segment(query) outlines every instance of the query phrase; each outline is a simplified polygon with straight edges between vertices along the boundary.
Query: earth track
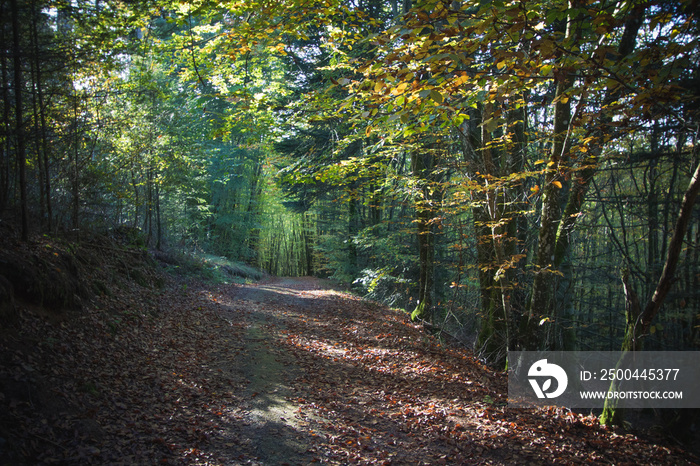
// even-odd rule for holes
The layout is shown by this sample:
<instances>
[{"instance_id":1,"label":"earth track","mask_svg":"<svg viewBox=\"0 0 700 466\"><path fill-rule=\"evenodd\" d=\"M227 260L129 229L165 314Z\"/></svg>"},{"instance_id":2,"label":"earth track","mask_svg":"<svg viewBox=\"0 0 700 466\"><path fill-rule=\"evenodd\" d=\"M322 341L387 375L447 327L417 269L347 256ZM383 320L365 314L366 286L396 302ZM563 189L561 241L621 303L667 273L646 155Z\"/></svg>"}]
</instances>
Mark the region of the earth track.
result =
<instances>
[{"instance_id":1,"label":"earth track","mask_svg":"<svg viewBox=\"0 0 700 466\"><path fill-rule=\"evenodd\" d=\"M241 407L245 418L238 434L243 439L249 454L253 459L247 461L262 465L305 464L319 461L309 450L315 439L307 432L308 420L301 420L299 416L302 406L295 399L291 383L303 373L293 356L281 346L288 323L287 314L282 310L313 306L315 302L302 294L311 290L320 290L322 281L311 278L271 278L259 283L230 286L222 300L221 316L226 319L243 319L245 330L244 340L246 357L240 369L247 382L247 387L242 396L244 401Z\"/></svg>"}]
</instances>

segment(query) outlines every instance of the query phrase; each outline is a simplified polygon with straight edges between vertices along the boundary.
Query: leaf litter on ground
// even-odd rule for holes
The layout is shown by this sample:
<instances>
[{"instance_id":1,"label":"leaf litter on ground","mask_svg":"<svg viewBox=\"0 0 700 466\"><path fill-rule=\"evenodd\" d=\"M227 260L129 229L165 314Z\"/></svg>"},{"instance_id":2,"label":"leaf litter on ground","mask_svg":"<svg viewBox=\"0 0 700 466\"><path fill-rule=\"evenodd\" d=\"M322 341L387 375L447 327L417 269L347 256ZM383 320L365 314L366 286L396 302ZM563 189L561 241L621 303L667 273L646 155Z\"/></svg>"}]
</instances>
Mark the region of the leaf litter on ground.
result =
<instances>
[{"instance_id":1,"label":"leaf litter on ground","mask_svg":"<svg viewBox=\"0 0 700 466\"><path fill-rule=\"evenodd\" d=\"M506 407L506 375L478 362L468 349L445 347L405 314L333 289L326 281L311 278L269 279L253 284L210 285L168 277L163 287L120 286L82 310L56 320L35 308L22 308L17 332L2 332L0 368L0 460L20 464L423 464L697 464L699 459L679 446L659 438L601 427L596 417L559 409L517 410Z\"/></svg>"}]
</instances>

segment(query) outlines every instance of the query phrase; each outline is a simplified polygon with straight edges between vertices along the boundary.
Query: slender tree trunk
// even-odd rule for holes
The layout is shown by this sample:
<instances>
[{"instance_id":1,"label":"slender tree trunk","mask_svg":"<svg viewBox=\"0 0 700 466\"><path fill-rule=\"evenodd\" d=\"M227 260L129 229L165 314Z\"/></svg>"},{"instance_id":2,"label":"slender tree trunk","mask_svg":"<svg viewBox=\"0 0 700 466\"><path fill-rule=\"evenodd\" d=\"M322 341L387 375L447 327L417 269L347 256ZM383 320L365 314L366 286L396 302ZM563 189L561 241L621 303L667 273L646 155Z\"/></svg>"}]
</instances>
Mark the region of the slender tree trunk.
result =
<instances>
[{"instance_id":1,"label":"slender tree trunk","mask_svg":"<svg viewBox=\"0 0 700 466\"><path fill-rule=\"evenodd\" d=\"M553 139L548 165L552 167L545 177L542 200L541 221L539 232L538 250L528 316L522 329L524 348L529 350L544 349L554 349L562 343L562 327L558 321L559 313L557 297L562 291L560 287L568 281L558 279L561 272L559 268L569 253L571 234L579 217L586 193L597 168L597 161L602 153L605 139L603 133L610 129L611 117L604 113L593 126L594 141L588 149L589 157L581 163L581 169L572 173L568 198L563 210L561 210L561 193L565 180L558 171L560 164L570 162L570 133L572 124L571 103L565 94L574 83L573 75L568 74L558 77L555 97ZM635 48L637 34L644 18L645 5L640 5L635 8L626 21L618 49L618 60L630 54ZM622 85L609 88L603 101L603 108L619 98ZM578 34L575 23L571 19L567 26L566 41L574 40ZM571 2L572 9L578 0Z\"/></svg>"},{"instance_id":2,"label":"slender tree trunk","mask_svg":"<svg viewBox=\"0 0 700 466\"><path fill-rule=\"evenodd\" d=\"M648 273L644 289L651 290L654 285L652 281L653 277L657 276L660 269L660 265L661 255L659 251L659 214L658 210L659 202L659 195L656 182L658 174L657 167L657 159L659 154L658 139L658 122L655 122L652 132L650 144L652 155L646 174L648 187L647 198L647 220L648 236L647 267Z\"/></svg>"},{"instance_id":3,"label":"slender tree trunk","mask_svg":"<svg viewBox=\"0 0 700 466\"><path fill-rule=\"evenodd\" d=\"M39 108L41 124L41 135L42 155L44 159L43 163L45 187L44 191L46 196L47 224L47 228L49 232L53 231L53 212L51 192L51 183L49 163L50 163L49 150L45 111L43 101L43 93L41 87L41 83L39 82L38 96L39 100Z\"/></svg>"},{"instance_id":4,"label":"slender tree trunk","mask_svg":"<svg viewBox=\"0 0 700 466\"><path fill-rule=\"evenodd\" d=\"M132 168L131 172L131 181L132 187L134 191L134 219L133 221L136 228L138 225L138 217L139 219L138 213L140 202L139 191L135 172Z\"/></svg>"},{"instance_id":5,"label":"slender tree trunk","mask_svg":"<svg viewBox=\"0 0 700 466\"><path fill-rule=\"evenodd\" d=\"M153 233L153 213L154 209L153 182L153 170L150 166L147 170L147 210L146 217L145 221L146 239L145 243L148 248L152 239Z\"/></svg>"},{"instance_id":6,"label":"slender tree trunk","mask_svg":"<svg viewBox=\"0 0 700 466\"><path fill-rule=\"evenodd\" d=\"M262 194L262 189L263 183L261 182L262 170L262 162L257 160L251 181L248 205L246 211L246 224L251 226L247 236L248 246L256 259L259 253L260 232L259 223L259 201Z\"/></svg>"},{"instance_id":7,"label":"slender tree trunk","mask_svg":"<svg viewBox=\"0 0 700 466\"><path fill-rule=\"evenodd\" d=\"M158 183L156 183L155 188L155 200L156 216L157 232L156 249L161 251L162 243L162 225L160 203L160 188Z\"/></svg>"},{"instance_id":8,"label":"slender tree trunk","mask_svg":"<svg viewBox=\"0 0 700 466\"><path fill-rule=\"evenodd\" d=\"M42 212L45 208L46 216L46 227L49 232L53 230L51 189L51 185L49 163L49 150L42 78L42 72L41 51L39 45L39 40L38 23L40 15L36 7L36 2L32 1L32 26L33 48L34 55L33 60L35 71L35 82L34 87L36 95L35 104L35 109L38 105L37 115L34 119L39 121L39 126L37 133L38 142L37 159L39 171L39 179L40 185Z\"/></svg>"},{"instance_id":9,"label":"slender tree trunk","mask_svg":"<svg viewBox=\"0 0 700 466\"><path fill-rule=\"evenodd\" d=\"M439 205L442 201L442 191L435 181L434 169L438 164L438 158L433 147L425 146L422 153L413 152L411 160L411 167L413 175L419 182L421 191L416 203L416 221L417 227L416 234L419 256L419 279L418 300L416 308L412 313L413 318L419 317L431 323L433 316L433 311L435 236L434 220L439 210Z\"/></svg>"},{"instance_id":10,"label":"slender tree trunk","mask_svg":"<svg viewBox=\"0 0 700 466\"><path fill-rule=\"evenodd\" d=\"M484 316L477 342L477 350L490 362L501 367L505 364L507 351L515 341L512 326L514 319L514 264L518 259L517 213L519 204L516 200L518 186L507 186L490 185L490 177L498 178L521 171L525 144L524 122L525 116L522 109L511 108L508 112L507 124L501 130L513 135L514 144L505 148L493 147L493 135L486 125L480 125L481 133L477 139L481 143L478 151L479 161L479 172L489 176L483 176L483 199L481 205L474 213L479 233L480 265L483 303L482 312ZM481 119L487 121L494 117L495 105L487 101L483 106Z\"/></svg>"},{"instance_id":11,"label":"slender tree trunk","mask_svg":"<svg viewBox=\"0 0 700 466\"><path fill-rule=\"evenodd\" d=\"M313 276L315 272L314 267L313 255L315 238L315 224L310 217L311 217L311 213L307 211L302 214L304 236L304 253L306 269L306 275Z\"/></svg>"},{"instance_id":12,"label":"slender tree trunk","mask_svg":"<svg viewBox=\"0 0 700 466\"><path fill-rule=\"evenodd\" d=\"M5 212L10 195L10 174L11 170L10 153L10 136L11 132L10 111L10 98L9 91L10 87L10 82L7 58L5 53L0 53L0 64L2 80L0 87L2 91L3 110L2 119L0 130L3 137L0 147L0 216ZM10 45L5 33L6 27L0 27L0 50L5 50L9 49ZM0 12L5 15L6 9L6 5L4 1L0 1Z\"/></svg>"},{"instance_id":13,"label":"slender tree trunk","mask_svg":"<svg viewBox=\"0 0 700 466\"><path fill-rule=\"evenodd\" d=\"M30 70L32 99L33 125L34 136L32 138L34 143L34 153L36 157L37 168L35 172L39 191L40 226L42 229L45 225L44 219L46 215L45 194L45 184L43 178L45 172L43 168L44 159L42 153L42 148L40 142L40 138L38 98L38 89L40 86L40 74L39 69L40 65L38 51L38 37L36 33L36 14L33 1L31 11L32 16L31 47L33 54L30 60L31 69Z\"/></svg>"},{"instance_id":14,"label":"slender tree trunk","mask_svg":"<svg viewBox=\"0 0 700 466\"><path fill-rule=\"evenodd\" d=\"M80 223L79 219L80 199L79 157L80 149L79 118L79 103L77 90L74 87L74 111L73 134L73 143L74 145L73 158L72 191L72 212L73 228L77 235L79 233L79 227Z\"/></svg>"},{"instance_id":15,"label":"slender tree trunk","mask_svg":"<svg viewBox=\"0 0 700 466\"><path fill-rule=\"evenodd\" d=\"M17 151L17 160L19 168L20 199L21 219L21 236L23 241L27 241L29 235L27 190L26 167L25 129L23 119L23 83L21 54L19 8L17 0L11 0L13 40L14 70L15 109L16 125Z\"/></svg>"},{"instance_id":16,"label":"slender tree trunk","mask_svg":"<svg viewBox=\"0 0 700 466\"><path fill-rule=\"evenodd\" d=\"M557 310L555 298L557 257L555 255L558 226L561 219L561 195L562 179L558 169L561 161L568 159L569 145L568 131L571 117L571 103L563 97L573 84L573 78L568 75L559 78L556 89L554 110L553 143L548 165L552 168L547 172L542 189L542 205L535 273L532 291L532 297L529 309L525 339L525 348L529 350L540 349L554 349L553 323L557 317ZM545 335L537 330L543 328L547 329Z\"/></svg>"},{"instance_id":17,"label":"slender tree trunk","mask_svg":"<svg viewBox=\"0 0 700 466\"><path fill-rule=\"evenodd\" d=\"M358 235L360 220L357 205L357 196L358 184L356 180L350 183L348 190L348 223L347 227L348 231L347 241L348 249L348 268L346 272L349 276L353 277L356 275L358 267L358 260L357 249L354 238Z\"/></svg>"},{"instance_id":18,"label":"slender tree trunk","mask_svg":"<svg viewBox=\"0 0 700 466\"><path fill-rule=\"evenodd\" d=\"M41 223L41 227L44 228L44 219L46 215L45 196L45 185L43 177L45 172L43 168L44 159L41 152L40 141L38 135L40 134L38 110L37 106L36 87L33 85L33 97L32 101L33 105L34 138L34 153L36 157L37 169L35 170L36 178L39 189L39 203Z\"/></svg>"}]
</instances>

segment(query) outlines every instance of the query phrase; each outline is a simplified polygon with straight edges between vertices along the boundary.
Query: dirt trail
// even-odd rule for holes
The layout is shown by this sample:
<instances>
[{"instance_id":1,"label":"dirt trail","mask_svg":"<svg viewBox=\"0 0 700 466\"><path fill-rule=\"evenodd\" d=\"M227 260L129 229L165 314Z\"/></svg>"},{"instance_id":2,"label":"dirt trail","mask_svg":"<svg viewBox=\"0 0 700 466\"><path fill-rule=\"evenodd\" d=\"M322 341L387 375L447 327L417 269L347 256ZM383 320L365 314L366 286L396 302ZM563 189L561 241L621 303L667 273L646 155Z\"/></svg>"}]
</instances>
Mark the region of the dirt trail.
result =
<instances>
[{"instance_id":1,"label":"dirt trail","mask_svg":"<svg viewBox=\"0 0 700 466\"><path fill-rule=\"evenodd\" d=\"M232 299L223 306L222 316L229 319L243 318L246 326L245 341L247 357L241 369L248 382L243 405L245 416L244 426L240 435L250 441L248 448L261 464L305 464L313 461L314 457L308 451L311 443L307 435L302 431L297 415L301 406L292 400L292 392L290 383L302 373L293 357L286 351L280 349L280 337L286 328L286 318L279 308L312 305L301 295L305 290L318 288L319 281L311 279L271 279L262 283L238 286L230 289L228 295Z\"/></svg>"},{"instance_id":2,"label":"dirt trail","mask_svg":"<svg viewBox=\"0 0 700 466\"><path fill-rule=\"evenodd\" d=\"M22 341L14 333L0 342L0 425L0 464L97 464L244 465L370 464L378 465L459 464L700 464L696 457L665 441L600 428L595 417L577 414L562 409L518 410L506 409L506 377L475 360L468 349L445 348L403 313L334 290L327 282L313 278L275 279L254 284L211 287L201 283L173 282L156 295L148 288L131 289L77 315L70 321L54 325L32 311L21 313Z\"/></svg>"}]
</instances>

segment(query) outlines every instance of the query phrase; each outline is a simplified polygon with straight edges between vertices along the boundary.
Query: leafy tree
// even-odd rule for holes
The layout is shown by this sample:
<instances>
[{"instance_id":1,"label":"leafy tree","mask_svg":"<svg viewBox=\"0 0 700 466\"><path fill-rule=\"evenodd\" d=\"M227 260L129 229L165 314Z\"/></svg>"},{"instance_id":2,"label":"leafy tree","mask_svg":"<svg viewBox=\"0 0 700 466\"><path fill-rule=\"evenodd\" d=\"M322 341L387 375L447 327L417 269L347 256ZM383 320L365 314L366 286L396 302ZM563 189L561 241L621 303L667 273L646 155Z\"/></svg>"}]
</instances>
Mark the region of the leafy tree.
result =
<instances>
[{"instance_id":1,"label":"leafy tree","mask_svg":"<svg viewBox=\"0 0 700 466\"><path fill-rule=\"evenodd\" d=\"M380 137L399 144L401 137L438 132L448 138L458 130L482 165L472 173L483 180L483 217L474 216L483 248L480 256L481 268L494 277L482 276L484 302L499 302L497 313L505 330L499 330L504 346L566 348L573 343L564 323L571 320L570 309L560 307L569 301L571 266L568 260L572 235L581 216L586 193L598 168L626 128L642 129L651 115L674 115L672 100L652 100L648 88L660 89L662 96L671 86L658 79L659 62L639 58L677 50L670 36L636 44L641 30L647 38L669 21L669 9L630 5L524 4L505 6L466 3L448 6L426 1L410 12L405 21L372 40L382 52L359 68L365 78L338 81L350 88L352 106L363 100L376 108L358 116L374 117L372 131L383 131ZM511 267L527 258L532 282L527 306L514 312ZM694 41L682 7L670 9L679 15L672 36L683 35L684 59L672 61L667 72L679 76L686 72ZM539 233L535 244L525 244L511 233L519 227L517 218L528 212L528 203L539 213ZM516 194L529 185L531 198ZM693 100L690 88L678 87L688 94L682 99ZM547 158L534 151L548 150Z\"/></svg>"}]
</instances>

